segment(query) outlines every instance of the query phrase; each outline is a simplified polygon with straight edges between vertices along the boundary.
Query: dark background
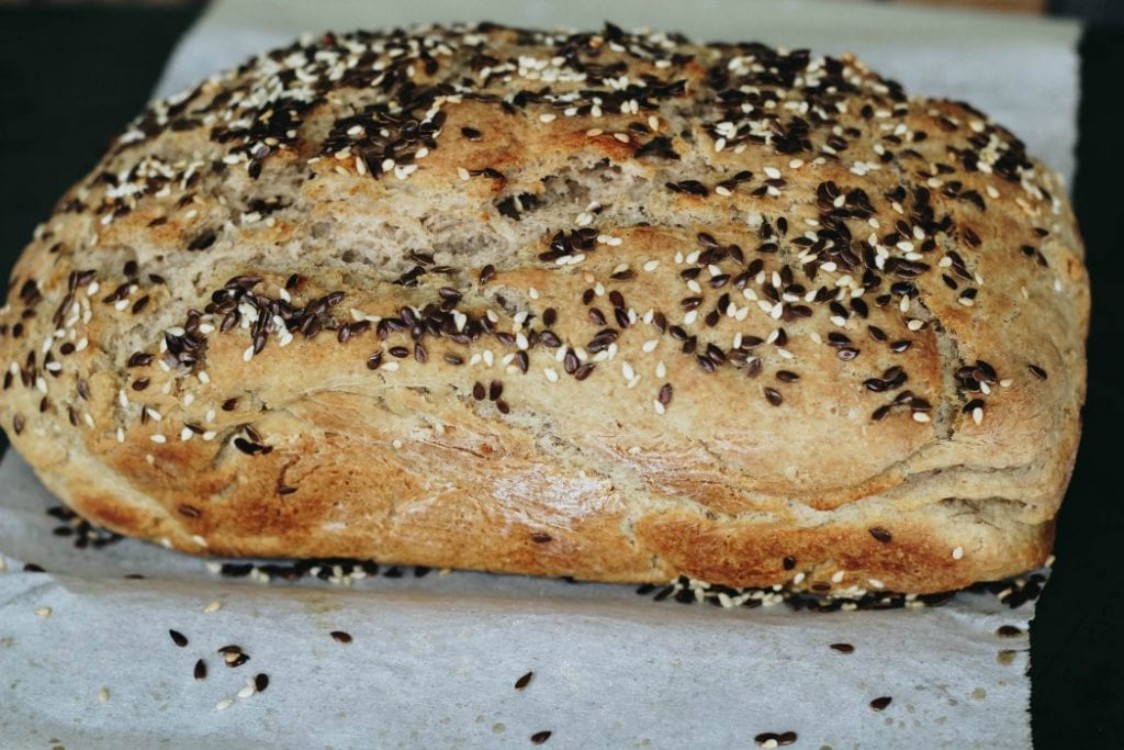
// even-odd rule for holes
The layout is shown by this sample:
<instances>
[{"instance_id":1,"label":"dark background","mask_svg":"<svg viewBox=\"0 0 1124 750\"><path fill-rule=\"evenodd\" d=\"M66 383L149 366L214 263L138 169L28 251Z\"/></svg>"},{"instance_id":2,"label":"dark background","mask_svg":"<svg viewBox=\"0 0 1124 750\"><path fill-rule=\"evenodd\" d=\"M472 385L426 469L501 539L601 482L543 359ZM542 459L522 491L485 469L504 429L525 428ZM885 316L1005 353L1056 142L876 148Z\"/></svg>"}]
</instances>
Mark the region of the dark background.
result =
<instances>
[{"instance_id":1,"label":"dark background","mask_svg":"<svg viewBox=\"0 0 1124 750\"><path fill-rule=\"evenodd\" d=\"M1093 290L1093 319L1089 350L1089 385L1084 434L1073 481L1060 517L1054 577L1040 601L1032 632L1032 719L1036 748L1124 748L1124 596L1116 592L1112 563L1124 541L1124 494L1116 483L1116 447L1124 421L1124 388L1114 351L1124 346L1124 295L1112 286L1124 272L1124 122L1120 105L1121 75L1124 70L1124 27L1091 24L1083 35L1079 154L1074 200L1086 243ZM37 222L47 217L57 196L92 167L108 140L143 106L174 43L199 13L192 7L143 8L134 6L45 8L40 5L8 6L0 1L0 269L10 269ZM1049 4L1054 11L1124 15L1124 2L1060 0ZM8 444L0 431L0 452ZM0 275L0 287L6 286L6 272Z\"/></svg>"}]
</instances>

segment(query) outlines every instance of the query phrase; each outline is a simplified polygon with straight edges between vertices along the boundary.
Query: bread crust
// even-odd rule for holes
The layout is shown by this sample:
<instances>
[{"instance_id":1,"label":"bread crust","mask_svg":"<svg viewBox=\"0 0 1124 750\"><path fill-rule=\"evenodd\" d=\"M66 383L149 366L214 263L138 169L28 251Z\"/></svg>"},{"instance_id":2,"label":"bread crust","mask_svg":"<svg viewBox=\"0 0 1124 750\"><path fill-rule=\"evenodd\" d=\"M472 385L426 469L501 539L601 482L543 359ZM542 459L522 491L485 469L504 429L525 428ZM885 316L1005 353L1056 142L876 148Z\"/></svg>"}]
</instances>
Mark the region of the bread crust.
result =
<instances>
[{"instance_id":1,"label":"bread crust","mask_svg":"<svg viewBox=\"0 0 1124 750\"><path fill-rule=\"evenodd\" d=\"M61 202L18 261L0 321L0 362L7 364L0 421L51 492L96 524L193 553L232 556L337 557L605 581L660 582L681 575L734 587L784 585L850 596L873 588L931 593L1021 573L1044 562L1076 453L1084 394L1089 295L1081 242L1062 184L1009 132L966 104L909 97L850 57L827 59L755 45L696 45L671 34L538 32L486 25L318 37L272 52L147 109Z\"/></svg>"}]
</instances>

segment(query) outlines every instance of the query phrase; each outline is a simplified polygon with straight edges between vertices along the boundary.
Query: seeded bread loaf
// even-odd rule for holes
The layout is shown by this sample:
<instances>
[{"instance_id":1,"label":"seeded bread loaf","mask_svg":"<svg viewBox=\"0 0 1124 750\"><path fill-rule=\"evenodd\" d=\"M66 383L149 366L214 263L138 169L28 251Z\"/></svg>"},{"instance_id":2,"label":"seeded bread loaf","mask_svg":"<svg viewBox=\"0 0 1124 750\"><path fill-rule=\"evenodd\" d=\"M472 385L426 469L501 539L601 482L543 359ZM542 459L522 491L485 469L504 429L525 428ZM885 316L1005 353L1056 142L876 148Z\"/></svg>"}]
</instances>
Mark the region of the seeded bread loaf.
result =
<instances>
[{"instance_id":1,"label":"seeded bread loaf","mask_svg":"<svg viewBox=\"0 0 1124 750\"><path fill-rule=\"evenodd\" d=\"M681 575L729 586L786 585L853 596L871 588L932 593L1019 573L1041 564L1050 551L1056 514L1074 462L1084 390L1089 297L1081 242L1061 183L1010 133L965 103L912 98L850 57L824 58L752 44L696 45L676 35L529 31L486 25L323 36L268 53L145 110L40 227L15 268L0 324L4 376L0 417L14 444L58 497L96 524L194 553L243 556L338 557L606 581L659 582Z\"/></svg>"}]
</instances>

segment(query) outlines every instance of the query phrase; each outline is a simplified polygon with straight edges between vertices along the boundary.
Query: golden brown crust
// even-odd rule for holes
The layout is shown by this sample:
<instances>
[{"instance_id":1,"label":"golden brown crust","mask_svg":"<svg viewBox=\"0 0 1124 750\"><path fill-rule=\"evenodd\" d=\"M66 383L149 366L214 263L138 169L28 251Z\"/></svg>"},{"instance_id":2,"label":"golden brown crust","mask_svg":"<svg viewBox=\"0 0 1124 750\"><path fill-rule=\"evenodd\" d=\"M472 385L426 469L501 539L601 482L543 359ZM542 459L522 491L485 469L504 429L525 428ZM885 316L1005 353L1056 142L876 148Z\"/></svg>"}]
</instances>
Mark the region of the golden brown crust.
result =
<instances>
[{"instance_id":1,"label":"golden brown crust","mask_svg":"<svg viewBox=\"0 0 1124 750\"><path fill-rule=\"evenodd\" d=\"M698 46L663 34L551 34L486 26L324 37L269 54L146 111L63 201L20 258L0 321L0 360L7 367L0 416L14 443L55 493L82 514L112 529L198 553L298 557L334 556L611 581L661 581L680 575L736 586L789 585L846 594L872 588L928 593L1019 573L1044 561L1077 446L1089 304L1081 243L1061 184L1008 132L965 104L909 98L849 57L833 61L751 45Z\"/></svg>"}]
</instances>

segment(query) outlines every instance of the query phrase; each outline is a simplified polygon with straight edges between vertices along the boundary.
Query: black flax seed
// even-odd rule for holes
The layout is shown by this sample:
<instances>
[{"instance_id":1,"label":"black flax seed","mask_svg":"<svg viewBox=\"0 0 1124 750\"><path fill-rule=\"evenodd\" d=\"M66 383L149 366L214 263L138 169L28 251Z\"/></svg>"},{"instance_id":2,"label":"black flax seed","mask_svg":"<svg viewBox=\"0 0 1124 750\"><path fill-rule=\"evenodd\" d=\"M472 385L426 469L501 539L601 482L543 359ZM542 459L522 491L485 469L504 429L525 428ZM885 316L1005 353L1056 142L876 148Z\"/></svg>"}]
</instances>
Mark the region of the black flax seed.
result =
<instances>
[{"instance_id":1,"label":"black flax seed","mask_svg":"<svg viewBox=\"0 0 1124 750\"><path fill-rule=\"evenodd\" d=\"M205 661L202 659L198 659L194 667L194 679L198 681L204 680L207 675L207 669Z\"/></svg>"},{"instance_id":2,"label":"black flax seed","mask_svg":"<svg viewBox=\"0 0 1124 750\"><path fill-rule=\"evenodd\" d=\"M264 692L269 685L270 679L268 675L263 673L258 673L254 679L254 684L255 690L259 693Z\"/></svg>"},{"instance_id":3,"label":"black flax seed","mask_svg":"<svg viewBox=\"0 0 1124 750\"><path fill-rule=\"evenodd\" d=\"M348 633L344 631L337 631L339 630L330 632L331 637L336 641L343 644L347 644L352 642L352 636Z\"/></svg>"},{"instance_id":4,"label":"black flax seed","mask_svg":"<svg viewBox=\"0 0 1124 750\"><path fill-rule=\"evenodd\" d=\"M531 736L531 742L536 745L544 744L552 735L552 732L548 730L537 732Z\"/></svg>"},{"instance_id":5,"label":"black flax seed","mask_svg":"<svg viewBox=\"0 0 1124 750\"><path fill-rule=\"evenodd\" d=\"M188 646L188 639L181 633L173 629L169 629L169 634L175 645L181 648Z\"/></svg>"},{"instance_id":6,"label":"black flax seed","mask_svg":"<svg viewBox=\"0 0 1124 750\"><path fill-rule=\"evenodd\" d=\"M530 671L523 675L515 682L514 687L517 690L522 690L529 685L534 675L533 671Z\"/></svg>"},{"instance_id":7,"label":"black flax seed","mask_svg":"<svg viewBox=\"0 0 1124 750\"><path fill-rule=\"evenodd\" d=\"M871 708L877 711L882 711L890 705L892 701L892 697L888 696L884 696L872 700L870 703Z\"/></svg>"},{"instance_id":8,"label":"black flax seed","mask_svg":"<svg viewBox=\"0 0 1124 750\"><path fill-rule=\"evenodd\" d=\"M890 532L883 528L879 527L873 527L868 529L869 533L878 541L883 544L888 543L892 540L892 536Z\"/></svg>"},{"instance_id":9,"label":"black flax seed","mask_svg":"<svg viewBox=\"0 0 1124 750\"><path fill-rule=\"evenodd\" d=\"M846 654L850 654L854 652L854 646L850 644L846 643L833 643L835 644L830 644L830 648L841 653Z\"/></svg>"},{"instance_id":10,"label":"black flax seed","mask_svg":"<svg viewBox=\"0 0 1124 750\"><path fill-rule=\"evenodd\" d=\"M996 634L1001 637L1019 637L1024 632L1018 627L1010 625L1003 625L996 630Z\"/></svg>"}]
</instances>

